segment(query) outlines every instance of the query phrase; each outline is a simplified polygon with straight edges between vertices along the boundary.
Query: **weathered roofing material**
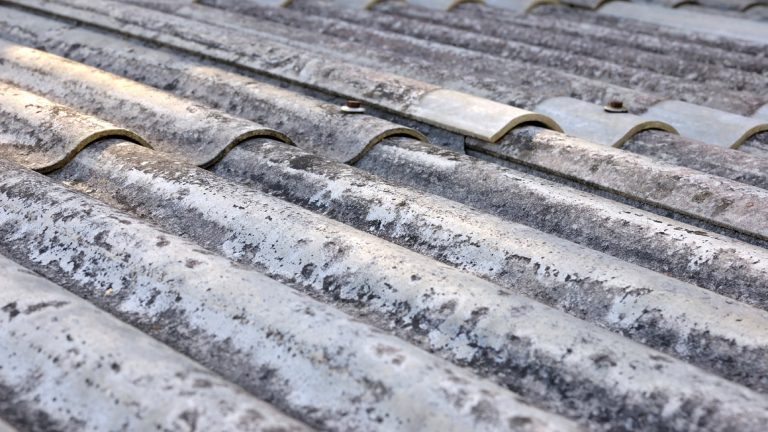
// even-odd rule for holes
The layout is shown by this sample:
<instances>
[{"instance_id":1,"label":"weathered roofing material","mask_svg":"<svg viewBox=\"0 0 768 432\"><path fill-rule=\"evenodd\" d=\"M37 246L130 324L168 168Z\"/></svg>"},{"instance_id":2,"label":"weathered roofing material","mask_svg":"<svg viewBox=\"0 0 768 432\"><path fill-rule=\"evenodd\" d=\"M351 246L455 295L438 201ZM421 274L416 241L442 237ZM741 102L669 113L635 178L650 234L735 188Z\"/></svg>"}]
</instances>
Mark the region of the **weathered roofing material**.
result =
<instances>
[{"instance_id":1,"label":"weathered roofing material","mask_svg":"<svg viewBox=\"0 0 768 432\"><path fill-rule=\"evenodd\" d=\"M498 423L524 418L546 430L574 429L567 421L522 404L517 396L430 355L397 338L350 319L338 310L306 297L273 280L243 268L82 195L57 185L48 179L5 162L0 162L0 231L2 252L65 286L176 349L187 354L300 419L320 428L388 430L395 428L464 430L477 428L495 430ZM198 169L168 160L169 169ZM107 141L85 150L80 157L111 142ZM327 244L325 252L333 254L333 244ZM420 265L421 272L431 267Z\"/></svg>"},{"instance_id":2,"label":"weathered roofing material","mask_svg":"<svg viewBox=\"0 0 768 432\"><path fill-rule=\"evenodd\" d=\"M762 241L768 240L768 209L760 205L768 201L768 191L684 168L664 164L643 156L569 137L539 128L516 129L497 144L491 144L472 139L467 145L496 158L524 164L609 192L741 233Z\"/></svg>"},{"instance_id":3,"label":"weathered roofing material","mask_svg":"<svg viewBox=\"0 0 768 432\"><path fill-rule=\"evenodd\" d=\"M677 130L668 123L655 120L652 115L646 119L630 113L619 113L607 112L602 106L567 97L559 97L546 100L536 106L536 111L557 119L566 134L578 137L594 143L615 147L622 147L625 142L641 131L652 129L664 131L677 134Z\"/></svg>"},{"instance_id":4,"label":"weathered roofing material","mask_svg":"<svg viewBox=\"0 0 768 432\"><path fill-rule=\"evenodd\" d=\"M263 124L278 125L297 142L304 146L339 161L355 161L376 143L387 136L408 135L425 139L414 130L367 116L352 116L341 113L336 104L324 102L213 67L203 66L188 57L182 57L72 25L5 8L0 19L0 30L6 36L34 46L44 48L69 57L174 93L180 96L195 99L238 116ZM768 184L768 160L730 151L721 150L677 136L654 134L655 140L631 139L629 143L643 141L643 145L626 147L631 151L673 161L677 164L765 188ZM582 133L593 131L599 133L599 129L584 127ZM567 122L571 116L561 115Z\"/></svg>"},{"instance_id":5,"label":"weathered roofing material","mask_svg":"<svg viewBox=\"0 0 768 432\"><path fill-rule=\"evenodd\" d=\"M649 108L643 115L646 120L659 119L670 124L678 130L681 135L713 145L730 148L737 148L752 136L758 133L768 131L768 120L756 118L745 117L702 106L679 101L670 101L661 102Z\"/></svg>"},{"instance_id":6,"label":"weathered roofing material","mask_svg":"<svg viewBox=\"0 0 768 432\"><path fill-rule=\"evenodd\" d=\"M223 429L235 431L304 431L309 429L265 403L138 330L123 323L84 300L0 255L0 352L0 413L24 430L50 430L65 431L90 430L140 430ZM0 421L0 431L5 431L4 423Z\"/></svg>"},{"instance_id":7,"label":"weathered roofing material","mask_svg":"<svg viewBox=\"0 0 768 432\"><path fill-rule=\"evenodd\" d=\"M359 66L331 60L324 56L265 39L254 45L249 38L235 32L196 21L194 32L187 30L190 20L129 5L106 1L92 2L68 1L64 4L34 0L19 0L14 3L79 20L108 29L117 29L123 33L211 57L226 63L235 63L268 75L274 76L334 94L339 94L441 127L449 126L470 136L488 140L503 133L504 129L517 124L519 115L530 116L530 112L463 94L464 103L480 102L493 107L499 130L489 130L480 123L468 123L446 124L443 116L429 108L438 100L451 104L455 103L457 96L455 92L441 92L436 95L430 94L441 87ZM539 123L552 124L551 120L539 116ZM157 32L176 28L177 34ZM476 112L480 114L489 112L481 105ZM222 37L227 39L227 44L221 44Z\"/></svg>"},{"instance_id":8,"label":"weathered roofing material","mask_svg":"<svg viewBox=\"0 0 768 432\"><path fill-rule=\"evenodd\" d=\"M327 156L340 161L355 161L374 145L389 136L409 136L423 140L427 140L420 132L372 116L344 114L338 105L309 97L215 67L205 66L189 58L150 48L115 37L11 9L5 8L0 19L0 30L7 37L15 37L23 42L67 56L74 59L173 93L179 96L200 101L211 107L224 110L228 113L263 124L278 125L294 140L307 144L316 143L323 146L320 150ZM20 35L18 30L45 29L37 32L23 32L27 37ZM48 56L45 61L60 62L57 57Z\"/></svg>"},{"instance_id":9,"label":"weathered roofing material","mask_svg":"<svg viewBox=\"0 0 768 432\"><path fill-rule=\"evenodd\" d=\"M46 172L62 167L87 145L98 140L110 137L121 138L147 145L141 137L130 131L96 118L85 115L76 110L52 103L48 100L20 90L16 87L0 82L0 117L12 121L3 121L3 125L0 129L0 156L5 159L12 160L35 170ZM21 112L26 112L22 118L17 115Z\"/></svg>"},{"instance_id":10,"label":"weathered roofing material","mask_svg":"<svg viewBox=\"0 0 768 432\"><path fill-rule=\"evenodd\" d=\"M768 308L768 294L764 288L768 279L768 262L764 248L746 244L626 205L490 163L443 149L406 140L399 140L377 146L355 165L377 175L470 205L501 217L539 229L661 272L670 274L698 285L763 308Z\"/></svg>"},{"instance_id":11,"label":"weathered roofing material","mask_svg":"<svg viewBox=\"0 0 768 432\"><path fill-rule=\"evenodd\" d=\"M84 90L58 90L58 80L80 84L74 69L46 76L46 62L61 66L64 59L29 48L32 68L24 56L9 56L0 76L75 106L56 110L74 115L68 128L36 133L47 125L35 106L59 106L10 102L0 113L6 154L36 168L17 153L20 141L44 153L61 145L108 124L82 115L84 110L164 144L161 153L116 137L71 150L70 160L47 178L0 159L0 252L101 307L179 351L310 426L334 430L449 429L578 429L761 430L768 414L768 290L768 241L755 226L765 212L768 158L759 158L765 133L742 145L746 154L650 128L631 136L610 122L586 127L561 110L567 130L612 144L626 139L621 151L528 125L528 120L559 128L548 117L515 111L499 101L530 109L554 96L575 97L599 118L618 118L599 110L616 93L635 116L686 93L697 103L728 110L756 121L768 95L764 89L765 44L622 19L579 8L544 6L526 16L481 4L464 4L449 12L384 2L370 12L319 7L297 0L288 9L235 6L228 0L206 0L217 7L247 12L236 14L179 0L114 2L74 0L14 0L0 5L0 37L80 61L79 74L91 74L245 123L272 126L282 133L244 139L204 164L208 171L190 164L195 149L178 145L186 122L158 123L152 103L135 102L137 116L116 115L107 95L88 100L99 85L84 78ZM714 176L632 155L627 150L705 170ZM349 114L339 97L362 100L364 114ZM489 113L500 113L495 125L482 123ZM20 101L41 98L13 89ZM528 42L506 45L504 33ZM764 188L749 187L716 176L724 176ZM452 152L428 143L426 138L459 151ZM58 116L56 127L67 126L68 116ZM89 106L101 98L110 109ZM623 90L608 83L629 82Z\"/></svg>"},{"instance_id":12,"label":"weathered roofing material","mask_svg":"<svg viewBox=\"0 0 768 432\"><path fill-rule=\"evenodd\" d=\"M161 160L149 163L141 147L128 145L112 154L126 154L115 162L125 164L131 159L129 170L107 169L95 176L106 161L82 159L83 164L70 164L62 175L62 180L86 182L82 186L113 203L136 209L156 223L186 235L223 254L267 269L272 275L295 281L328 301L354 308L382 325L446 358L473 368L553 410L580 418L600 416L612 424L631 421L637 410L661 413L663 407L647 400L646 393L672 392L671 399L698 399L710 393L719 395L717 404L729 423L741 420L724 413L730 391L742 410L761 399L737 389L727 390L727 384L641 346L557 312L484 281L432 263L418 255L353 232L345 225L322 221L322 217L296 209L275 199L268 199L227 184L213 176L177 164L164 168ZM605 375L602 362L585 362L608 354L612 374ZM212 210L223 207L219 202L231 205L227 220L220 219ZM686 420L686 413L658 419L659 425ZM688 393L694 387L681 385L691 380L698 382L695 395ZM89 177L101 184L97 191L90 186ZM622 409L614 409L617 397L622 400ZM253 244L272 245L254 250ZM564 404L563 393L568 394L568 405ZM768 401L754 415L768 408ZM700 390L705 386L712 386L709 392ZM677 385L670 378L681 379Z\"/></svg>"},{"instance_id":13,"label":"weathered roofing material","mask_svg":"<svg viewBox=\"0 0 768 432\"><path fill-rule=\"evenodd\" d=\"M118 124L133 124L132 129L149 141L152 147L161 151L176 153L181 158L195 165L206 166L219 159L234 146L246 139L259 136L268 137L290 142L286 136L277 131L237 117L176 97L157 89L100 70L34 49L0 40L0 79L42 94L94 115L100 116ZM150 132L154 127L174 132L170 136L162 138Z\"/></svg>"},{"instance_id":14,"label":"weathered roofing material","mask_svg":"<svg viewBox=\"0 0 768 432\"><path fill-rule=\"evenodd\" d=\"M262 141L258 145L247 143L212 169L221 176L251 185L356 227L492 280L512 290L520 292L584 319L617 331L629 337L723 374L750 386L755 386L732 374L737 360L733 360L731 348L722 352L724 357L709 351L707 363L700 363L691 345L714 348L718 343L692 343L701 336L700 329L710 328L706 337L719 338L723 316L730 315L742 320L751 314L747 309L742 312L724 313L735 304L729 299L716 297L670 278L661 278L650 272L520 225L505 222L454 203L385 182L352 168L279 143ZM735 341L761 326L758 321L768 318L768 314L760 312L761 318L738 330L723 339ZM758 350L757 356L744 363L747 370L759 368L765 353ZM654 325L646 326L648 308L654 308ZM447 159L435 162L449 165L454 161ZM728 364L726 370L720 370L720 364ZM730 358L723 363L714 358ZM741 349L743 356L751 350ZM768 251L762 256L768 260Z\"/></svg>"},{"instance_id":15,"label":"weathered roofing material","mask_svg":"<svg viewBox=\"0 0 768 432\"><path fill-rule=\"evenodd\" d=\"M652 5L638 4L620 1L612 1L602 6L597 12L621 18L644 21L658 25L663 25L673 27L692 32L706 33L712 35L736 39L741 39L760 44L768 40L768 29L763 23L742 19L699 13L682 9L671 9Z\"/></svg>"}]
</instances>

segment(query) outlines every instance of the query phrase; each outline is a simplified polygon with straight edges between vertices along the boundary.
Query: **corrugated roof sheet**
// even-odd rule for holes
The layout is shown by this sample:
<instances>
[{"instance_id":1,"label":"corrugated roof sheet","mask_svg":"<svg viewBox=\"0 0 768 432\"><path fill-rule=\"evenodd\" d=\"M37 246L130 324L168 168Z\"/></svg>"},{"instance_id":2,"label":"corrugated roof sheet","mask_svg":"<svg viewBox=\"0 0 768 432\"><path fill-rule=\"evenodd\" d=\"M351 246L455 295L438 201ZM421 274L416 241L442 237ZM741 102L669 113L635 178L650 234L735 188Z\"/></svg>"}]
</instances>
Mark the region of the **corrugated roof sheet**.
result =
<instances>
[{"instance_id":1,"label":"corrugated roof sheet","mask_svg":"<svg viewBox=\"0 0 768 432\"><path fill-rule=\"evenodd\" d=\"M5 0L0 7L0 430L625 430L762 430L768 417L768 123L768 25L758 16L759 4L710 0L697 2L477 2L229 1Z\"/></svg>"}]
</instances>

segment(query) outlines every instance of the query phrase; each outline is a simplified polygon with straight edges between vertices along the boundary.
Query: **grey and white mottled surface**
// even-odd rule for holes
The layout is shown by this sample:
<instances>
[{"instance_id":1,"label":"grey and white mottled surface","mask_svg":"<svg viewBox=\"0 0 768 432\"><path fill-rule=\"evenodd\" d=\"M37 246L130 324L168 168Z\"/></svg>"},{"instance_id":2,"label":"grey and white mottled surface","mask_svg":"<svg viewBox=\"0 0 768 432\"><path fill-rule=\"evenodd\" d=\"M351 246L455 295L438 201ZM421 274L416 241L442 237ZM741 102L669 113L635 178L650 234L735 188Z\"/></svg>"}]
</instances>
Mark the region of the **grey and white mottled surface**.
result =
<instances>
[{"instance_id":1,"label":"grey and white mottled surface","mask_svg":"<svg viewBox=\"0 0 768 432\"><path fill-rule=\"evenodd\" d=\"M93 157L103 149L103 145L86 149L58 178L113 204L131 211L223 255L251 265L384 328L455 363L465 365L523 395L527 399L559 413L609 426L628 422L639 427L690 428L700 419L682 407L687 404L715 409L707 424L715 429L753 420L768 412L765 397L679 361L482 280L385 241L267 195L228 182L209 173L143 151L138 146L120 145L102 153L116 157L111 164ZM647 394L659 395L661 399L648 399Z\"/></svg>"},{"instance_id":2,"label":"grey and white mottled surface","mask_svg":"<svg viewBox=\"0 0 768 432\"><path fill-rule=\"evenodd\" d=\"M752 245L601 197L448 150L407 140L390 140L391 145L378 145L355 165L379 176L469 205L511 221L518 222L643 266L687 281L762 308L768 308L768 298L764 289L768 280L768 257L764 248Z\"/></svg>"},{"instance_id":3,"label":"grey and white mottled surface","mask_svg":"<svg viewBox=\"0 0 768 432\"><path fill-rule=\"evenodd\" d=\"M130 140L147 145L143 138L128 130L120 128L105 121L84 114L70 107L55 103L0 81L0 123L0 156L5 159L12 160L31 169L45 172L54 170L64 165L87 145L100 139L111 137Z\"/></svg>"},{"instance_id":4,"label":"grey and white mottled surface","mask_svg":"<svg viewBox=\"0 0 768 432\"><path fill-rule=\"evenodd\" d=\"M497 430L504 427L514 430L576 430L575 426L562 418L526 405L517 395L381 331L350 318L339 310L307 297L274 280L204 250L197 245L161 231L148 224L11 163L0 161L0 249L3 253L196 360L291 415L323 430ZM733 392L733 400L753 397L747 390L698 373L713 385ZM189 172L210 176L206 171L176 162L169 163L177 179L192 180ZM317 272L325 265L332 266L334 245L328 244ZM263 248L292 247L274 242L258 246ZM86 149L82 156L99 148L99 144ZM220 211L239 211L228 204ZM754 398L748 405L763 403Z\"/></svg>"},{"instance_id":5,"label":"grey and white mottled surface","mask_svg":"<svg viewBox=\"0 0 768 432\"><path fill-rule=\"evenodd\" d=\"M0 407L0 414L22 430L38 431L177 430L208 430L296 432L309 429L163 344L127 325L82 299L0 255ZM0 430L6 432L1 421Z\"/></svg>"},{"instance_id":6,"label":"grey and white mottled surface","mask_svg":"<svg viewBox=\"0 0 768 432\"><path fill-rule=\"evenodd\" d=\"M212 169L221 176L256 187L277 196L491 280L569 313L611 329L625 336L757 389L766 390L763 378L768 372L765 342L760 342L768 329L768 312L761 311L695 287L518 224L508 222L451 201L390 183L364 172L276 142L246 142ZM767 373L758 372L764 365Z\"/></svg>"},{"instance_id":7,"label":"grey and white mottled surface","mask_svg":"<svg viewBox=\"0 0 768 432\"><path fill-rule=\"evenodd\" d=\"M208 165L219 159L242 140L257 136L266 136L287 142L291 142L285 135L275 130L175 96L154 88L98 69L29 47L0 40L0 79L86 113L128 128L142 136L155 149L176 154L181 158L195 165ZM162 130L166 133L160 137L155 130Z\"/></svg>"}]
</instances>

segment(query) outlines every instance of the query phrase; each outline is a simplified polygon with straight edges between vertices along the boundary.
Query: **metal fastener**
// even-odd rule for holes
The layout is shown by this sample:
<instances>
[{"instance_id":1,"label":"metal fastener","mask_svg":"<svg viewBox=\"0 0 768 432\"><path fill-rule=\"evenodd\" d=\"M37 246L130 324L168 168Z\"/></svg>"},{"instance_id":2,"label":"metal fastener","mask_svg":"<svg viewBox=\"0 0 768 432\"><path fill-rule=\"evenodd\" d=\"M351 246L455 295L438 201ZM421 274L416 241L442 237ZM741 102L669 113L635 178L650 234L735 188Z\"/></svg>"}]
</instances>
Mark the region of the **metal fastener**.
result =
<instances>
[{"instance_id":1,"label":"metal fastener","mask_svg":"<svg viewBox=\"0 0 768 432\"><path fill-rule=\"evenodd\" d=\"M627 113L628 111L626 107L624 106L622 101L618 100L610 100L607 105L603 106L605 111L611 113Z\"/></svg>"},{"instance_id":2,"label":"metal fastener","mask_svg":"<svg viewBox=\"0 0 768 432\"><path fill-rule=\"evenodd\" d=\"M366 108L363 108L361 102L356 100L347 100L345 105L341 106L341 111L345 113L364 113Z\"/></svg>"}]
</instances>

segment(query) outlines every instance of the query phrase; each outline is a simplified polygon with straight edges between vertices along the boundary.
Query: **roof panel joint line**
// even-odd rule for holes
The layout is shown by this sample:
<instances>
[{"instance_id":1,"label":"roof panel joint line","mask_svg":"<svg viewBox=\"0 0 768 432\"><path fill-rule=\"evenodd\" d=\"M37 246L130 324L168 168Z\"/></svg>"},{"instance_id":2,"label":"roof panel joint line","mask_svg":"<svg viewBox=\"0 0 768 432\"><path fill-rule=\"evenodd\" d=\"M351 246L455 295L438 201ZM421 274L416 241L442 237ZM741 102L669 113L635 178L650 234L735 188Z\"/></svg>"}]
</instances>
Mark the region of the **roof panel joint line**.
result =
<instances>
[{"instance_id":1,"label":"roof panel joint line","mask_svg":"<svg viewBox=\"0 0 768 432\"><path fill-rule=\"evenodd\" d=\"M406 109L406 114L418 120L458 133L495 143L511 130L526 124L539 124L548 129L562 132L560 125L553 119L545 115L525 110L487 99L448 89L437 89L424 94L421 98Z\"/></svg>"},{"instance_id":2,"label":"roof panel joint line","mask_svg":"<svg viewBox=\"0 0 768 432\"><path fill-rule=\"evenodd\" d=\"M76 157L78 153L91 144L110 138L120 138L148 148L153 148L142 136L128 129L121 128L103 120L83 114L70 107L52 103L46 99L12 85L0 81L0 118L13 118L19 121L0 121L0 157L13 161L38 172L47 173L59 169ZM34 131L35 136L30 135L30 131ZM28 109L34 105L35 110Z\"/></svg>"},{"instance_id":3,"label":"roof panel joint line","mask_svg":"<svg viewBox=\"0 0 768 432\"><path fill-rule=\"evenodd\" d=\"M553 120L537 114L480 97L439 87L420 81L347 64L316 58L304 67L300 77L285 70L280 71L280 78L334 94L349 94L351 85L365 86L360 91L367 96L355 97L370 105L433 125L474 137L494 142L513 128L525 123L540 123L545 127L560 131L562 130ZM45 3L46 7L51 6L53 10L45 9L39 0L13 0L14 4L42 12L87 23L108 30L115 26L109 17L99 12L85 11L91 21L78 17L79 10L68 2ZM130 35L145 40L152 40L143 30L131 27ZM185 42L167 40L162 43L177 49L189 50ZM208 52L199 47L192 50L218 59L222 56L228 58L230 54ZM248 65L267 74L275 74L272 66ZM337 76L345 71L351 71L350 82L328 78ZM450 112L440 112L442 103L451 108ZM137 10L126 6L124 12ZM306 76L311 78L311 83L307 82ZM522 118L522 114L533 114Z\"/></svg>"},{"instance_id":4,"label":"roof panel joint line","mask_svg":"<svg viewBox=\"0 0 768 432\"><path fill-rule=\"evenodd\" d=\"M430 9L434 9L448 11L454 10L457 7L462 4L469 3L477 3L482 4L485 2L482 0L407 0L408 4L426 8Z\"/></svg>"},{"instance_id":5,"label":"roof panel joint line","mask_svg":"<svg viewBox=\"0 0 768 432\"><path fill-rule=\"evenodd\" d=\"M756 114L751 117L747 117L711 108L676 100L666 100L658 103L650 107L641 117L654 121L662 121L674 126L682 136L694 139L715 146L735 149L739 147L749 138L759 133L768 131L768 122Z\"/></svg>"},{"instance_id":6,"label":"roof panel joint line","mask_svg":"<svg viewBox=\"0 0 768 432\"><path fill-rule=\"evenodd\" d=\"M630 139L637 134L646 130L660 130L674 134L679 135L678 131L667 122L644 118L627 112L609 112L599 105L568 97L556 97L548 99L536 106L536 110L553 118L562 126L566 134L595 143L620 148Z\"/></svg>"},{"instance_id":7,"label":"roof panel joint line","mask_svg":"<svg viewBox=\"0 0 768 432\"><path fill-rule=\"evenodd\" d=\"M538 7L546 5L556 5L561 4L561 0L484 0L484 4L491 7L508 10L519 13L527 13Z\"/></svg>"},{"instance_id":8,"label":"roof panel joint line","mask_svg":"<svg viewBox=\"0 0 768 432\"><path fill-rule=\"evenodd\" d=\"M156 150L172 154L181 159L194 165L205 167L215 163L223 157L235 146L248 139L260 137L271 138L293 146L293 141L284 133L171 94L155 88L90 66L39 50L0 39L0 79L28 92L35 92L54 102L72 107L88 115L98 117L121 126L129 125L150 142ZM110 124L97 119L91 118L84 122L92 129L92 124ZM145 142L135 134L128 134L132 141ZM172 139L159 131L173 130ZM43 106L52 102L38 101ZM62 83L75 83L78 85L62 85Z\"/></svg>"},{"instance_id":9,"label":"roof panel joint line","mask_svg":"<svg viewBox=\"0 0 768 432\"><path fill-rule=\"evenodd\" d=\"M336 7L352 9L368 10L372 9L383 0L330 0L329 3Z\"/></svg>"}]
</instances>

